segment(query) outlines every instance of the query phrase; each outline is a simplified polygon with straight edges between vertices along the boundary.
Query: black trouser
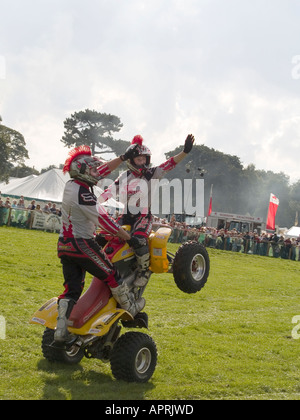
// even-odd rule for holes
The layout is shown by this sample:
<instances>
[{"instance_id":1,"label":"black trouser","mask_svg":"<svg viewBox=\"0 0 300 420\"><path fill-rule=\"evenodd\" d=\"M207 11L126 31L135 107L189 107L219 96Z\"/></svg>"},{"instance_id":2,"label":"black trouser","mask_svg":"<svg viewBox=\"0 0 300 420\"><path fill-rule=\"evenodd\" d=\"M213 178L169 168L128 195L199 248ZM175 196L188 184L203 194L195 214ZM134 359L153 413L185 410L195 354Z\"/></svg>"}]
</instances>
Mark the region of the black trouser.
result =
<instances>
[{"instance_id":1,"label":"black trouser","mask_svg":"<svg viewBox=\"0 0 300 420\"><path fill-rule=\"evenodd\" d=\"M115 270L112 264L100 246L92 239L59 238L58 245L58 255L61 260L63 270L65 291L59 296L59 299L71 299L76 302L79 298L84 287L85 277L85 273L88 272L106 283L111 287L117 287L118 285L115 278Z\"/></svg>"},{"instance_id":2,"label":"black trouser","mask_svg":"<svg viewBox=\"0 0 300 420\"><path fill-rule=\"evenodd\" d=\"M153 221L153 217L150 213L144 216L142 215L135 215L127 214L122 216L118 221L119 224L124 225L129 225L132 227L131 234L132 238L128 243L132 246L135 251L142 247L149 252L148 238L152 230Z\"/></svg>"}]
</instances>

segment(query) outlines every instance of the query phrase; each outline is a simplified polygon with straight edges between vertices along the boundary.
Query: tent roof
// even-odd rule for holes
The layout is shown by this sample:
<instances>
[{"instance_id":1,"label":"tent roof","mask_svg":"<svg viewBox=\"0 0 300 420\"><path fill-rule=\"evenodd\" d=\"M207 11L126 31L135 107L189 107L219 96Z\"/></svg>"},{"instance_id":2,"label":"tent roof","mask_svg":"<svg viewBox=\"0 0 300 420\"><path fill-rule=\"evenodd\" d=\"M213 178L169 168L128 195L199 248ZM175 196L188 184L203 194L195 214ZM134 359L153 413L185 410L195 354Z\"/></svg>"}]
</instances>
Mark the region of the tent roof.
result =
<instances>
[{"instance_id":1,"label":"tent roof","mask_svg":"<svg viewBox=\"0 0 300 420\"><path fill-rule=\"evenodd\" d=\"M29 175L29 176L21 178L17 178L13 177L9 178L9 182L8 183L2 182L0 184L0 192L4 194L5 194L9 195L5 192L3 191L9 190L26 182L31 179L35 178L37 176L35 175Z\"/></svg>"},{"instance_id":2,"label":"tent roof","mask_svg":"<svg viewBox=\"0 0 300 420\"><path fill-rule=\"evenodd\" d=\"M290 228L285 234L285 236L289 237L293 237L298 238L300 235L300 227L296 226L294 226Z\"/></svg>"},{"instance_id":3,"label":"tent roof","mask_svg":"<svg viewBox=\"0 0 300 420\"><path fill-rule=\"evenodd\" d=\"M61 170L57 169L52 169L38 176L15 179L5 186L1 190L2 193L8 195L20 196L22 195L27 198L44 201L48 201L61 202L64 188L65 184L69 179L69 175L64 176Z\"/></svg>"},{"instance_id":4,"label":"tent roof","mask_svg":"<svg viewBox=\"0 0 300 420\"><path fill-rule=\"evenodd\" d=\"M68 173L64 175L62 170L58 169L52 169L38 176L31 175L24 178L11 178L8 184L4 183L0 184L0 192L5 195L18 196L22 195L28 199L61 203L62 201L64 188L66 183L70 178ZM116 208L123 208L123 205L110 198L104 205ZM98 198L103 191L99 187L95 187L94 191Z\"/></svg>"}]
</instances>

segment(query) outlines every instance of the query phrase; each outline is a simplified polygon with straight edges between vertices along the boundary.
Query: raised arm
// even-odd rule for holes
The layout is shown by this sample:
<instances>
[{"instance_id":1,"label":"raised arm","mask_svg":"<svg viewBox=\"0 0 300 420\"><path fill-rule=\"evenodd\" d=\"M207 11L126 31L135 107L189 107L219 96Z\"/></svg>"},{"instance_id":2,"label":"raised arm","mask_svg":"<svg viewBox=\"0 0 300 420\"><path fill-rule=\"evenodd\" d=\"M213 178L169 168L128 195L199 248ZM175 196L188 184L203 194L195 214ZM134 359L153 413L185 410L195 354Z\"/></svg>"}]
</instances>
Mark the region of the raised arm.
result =
<instances>
[{"instance_id":1,"label":"raised arm","mask_svg":"<svg viewBox=\"0 0 300 420\"><path fill-rule=\"evenodd\" d=\"M186 139L183 151L173 157L175 163L177 164L181 162L190 152L192 149L195 139L193 135L191 134L189 134Z\"/></svg>"},{"instance_id":2,"label":"raised arm","mask_svg":"<svg viewBox=\"0 0 300 420\"><path fill-rule=\"evenodd\" d=\"M98 168L98 172L102 177L106 177L108 175L113 171L120 166L121 163L129 159L130 159L130 157L134 155L135 151L136 145L129 147L124 154L108 162L106 162Z\"/></svg>"}]
</instances>

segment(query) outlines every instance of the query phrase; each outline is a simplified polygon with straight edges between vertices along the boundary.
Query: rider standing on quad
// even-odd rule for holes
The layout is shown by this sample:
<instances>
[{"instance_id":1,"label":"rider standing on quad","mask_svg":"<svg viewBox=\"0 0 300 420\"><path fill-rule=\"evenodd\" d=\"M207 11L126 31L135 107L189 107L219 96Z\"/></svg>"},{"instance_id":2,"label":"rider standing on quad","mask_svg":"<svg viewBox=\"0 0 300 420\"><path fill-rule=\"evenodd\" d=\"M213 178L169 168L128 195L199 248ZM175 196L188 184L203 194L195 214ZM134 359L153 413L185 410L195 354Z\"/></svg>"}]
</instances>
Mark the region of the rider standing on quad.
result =
<instances>
[{"instance_id":1,"label":"rider standing on quad","mask_svg":"<svg viewBox=\"0 0 300 420\"><path fill-rule=\"evenodd\" d=\"M61 260L63 270L65 291L58 297L58 322L54 337L57 342L65 342L68 336L67 321L74 305L81 295L84 285L85 273L88 272L106 283L110 288L113 296L123 309L127 310L134 316L143 309L146 301L142 298L135 300L133 294L129 293L126 283L119 284L115 269L109 259L95 240L95 231L97 226L125 241L131 239L130 235L112 218L108 214L103 206L98 203L92 187L97 184L100 179L106 176L120 165L123 161L131 158L134 149L126 151L124 155L109 162L105 163L93 156L88 146L80 146L71 150L64 166L63 173L69 172L71 179L66 184L63 197L62 208L62 226L58 242L58 256Z\"/></svg>"},{"instance_id":2,"label":"rider standing on quad","mask_svg":"<svg viewBox=\"0 0 300 420\"><path fill-rule=\"evenodd\" d=\"M144 145L142 136L138 135L133 138L131 145L126 151L125 156L129 156L127 161L128 171L122 173L115 182L104 191L100 198L100 202L104 202L116 193L120 200L125 206L123 214L118 221L121 225L129 225L132 227L131 232L132 237L128 242L133 249L136 255L138 266L138 270L134 285L138 287L142 287L146 285L151 274L149 270L150 259L148 238L152 230L153 218L150 210L151 184L151 179L162 179L165 173L175 168L176 165L184 159L187 154L191 151L195 140L193 135L189 134L186 139L183 151L168 160L157 167L150 167L151 155L149 148ZM147 198L147 207L142 208L143 196ZM141 197L141 199L130 200L133 198ZM136 204L132 206L134 200ZM132 154L129 152L133 150ZM137 212L137 205L139 208Z\"/></svg>"}]
</instances>

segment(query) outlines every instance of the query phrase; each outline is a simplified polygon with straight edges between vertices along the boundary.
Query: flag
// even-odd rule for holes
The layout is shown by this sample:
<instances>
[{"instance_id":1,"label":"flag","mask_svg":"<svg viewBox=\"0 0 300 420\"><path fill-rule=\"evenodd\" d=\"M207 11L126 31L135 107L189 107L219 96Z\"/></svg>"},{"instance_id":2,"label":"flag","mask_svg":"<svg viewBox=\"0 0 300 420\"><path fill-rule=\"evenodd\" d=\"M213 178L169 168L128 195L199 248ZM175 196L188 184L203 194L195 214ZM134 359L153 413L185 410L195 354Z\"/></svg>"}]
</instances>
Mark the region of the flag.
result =
<instances>
[{"instance_id":1,"label":"flag","mask_svg":"<svg viewBox=\"0 0 300 420\"><path fill-rule=\"evenodd\" d=\"M211 186L210 197L209 206L207 216L208 217L211 215L212 211L212 195L213 183Z\"/></svg>"},{"instance_id":2,"label":"flag","mask_svg":"<svg viewBox=\"0 0 300 420\"><path fill-rule=\"evenodd\" d=\"M271 193L270 195L270 199L268 213L266 227L267 230L275 231L275 218L276 214L279 204L279 200L275 195Z\"/></svg>"}]
</instances>

